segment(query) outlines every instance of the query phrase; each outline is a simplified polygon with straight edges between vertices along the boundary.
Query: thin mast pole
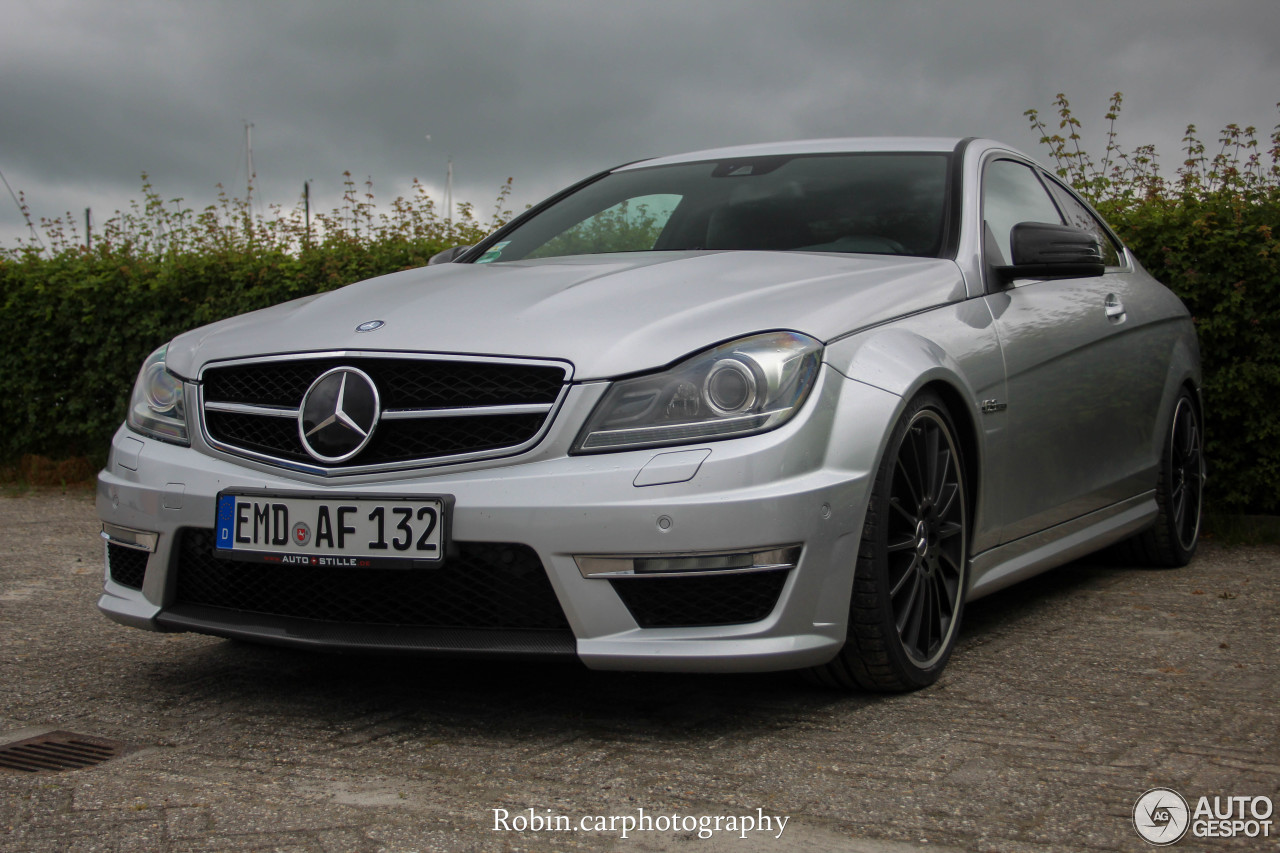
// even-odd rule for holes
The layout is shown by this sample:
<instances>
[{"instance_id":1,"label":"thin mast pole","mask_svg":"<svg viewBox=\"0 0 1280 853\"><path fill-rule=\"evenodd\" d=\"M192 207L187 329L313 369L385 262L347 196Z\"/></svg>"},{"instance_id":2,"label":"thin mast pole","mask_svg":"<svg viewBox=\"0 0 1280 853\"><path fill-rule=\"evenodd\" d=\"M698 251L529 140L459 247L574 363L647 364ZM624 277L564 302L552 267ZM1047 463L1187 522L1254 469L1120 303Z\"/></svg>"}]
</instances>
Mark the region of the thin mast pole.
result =
<instances>
[{"instance_id":1,"label":"thin mast pole","mask_svg":"<svg viewBox=\"0 0 1280 853\"><path fill-rule=\"evenodd\" d=\"M246 201L251 204L251 199L254 180L256 176L253 166L251 132L254 123L245 121L247 158L247 192Z\"/></svg>"}]
</instances>

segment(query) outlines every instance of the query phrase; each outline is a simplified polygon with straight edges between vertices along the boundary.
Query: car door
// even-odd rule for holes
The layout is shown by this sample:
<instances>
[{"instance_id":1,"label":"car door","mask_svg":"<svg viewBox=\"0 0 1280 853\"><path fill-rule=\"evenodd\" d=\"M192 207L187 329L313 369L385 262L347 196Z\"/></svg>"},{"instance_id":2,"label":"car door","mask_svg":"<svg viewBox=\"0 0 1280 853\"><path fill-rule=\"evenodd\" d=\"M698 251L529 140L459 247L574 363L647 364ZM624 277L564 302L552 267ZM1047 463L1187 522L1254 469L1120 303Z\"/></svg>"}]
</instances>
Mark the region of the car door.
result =
<instances>
[{"instance_id":1,"label":"car door","mask_svg":"<svg viewBox=\"0 0 1280 853\"><path fill-rule=\"evenodd\" d=\"M1152 413L1158 405L1161 384L1157 359L1143 359L1126 306L1134 274L1108 232L1091 219L1103 242L1106 271L1102 276L1053 280L1023 279L1001 284L990 270L1010 262L1010 229L1023 220L1083 226L1080 216L1092 217L1082 204L1063 217L1064 204L1049 191L1052 182L1028 164L999 157L988 162L983 173L983 216L986 234L987 301L995 321L1005 361L1008 399L997 403L1007 405L1008 451L1004 459L1000 505L1006 542L1096 511L1143 490L1146 473L1140 461L1147 458L1151 439Z\"/></svg>"}]
</instances>

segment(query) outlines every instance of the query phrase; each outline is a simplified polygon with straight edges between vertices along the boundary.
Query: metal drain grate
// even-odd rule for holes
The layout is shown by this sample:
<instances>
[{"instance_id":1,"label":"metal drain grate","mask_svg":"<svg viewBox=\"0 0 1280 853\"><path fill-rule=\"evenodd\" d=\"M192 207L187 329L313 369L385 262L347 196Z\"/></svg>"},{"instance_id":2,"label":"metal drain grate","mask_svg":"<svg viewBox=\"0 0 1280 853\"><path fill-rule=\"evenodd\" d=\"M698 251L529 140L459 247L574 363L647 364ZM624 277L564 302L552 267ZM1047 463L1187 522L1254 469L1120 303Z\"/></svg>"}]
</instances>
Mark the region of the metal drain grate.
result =
<instances>
[{"instance_id":1,"label":"metal drain grate","mask_svg":"<svg viewBox=\"0 0 1280 853\"><path fill-rule=\"evenodd\" d=\"M55 731L6 745L0 747L0 770L19 772L33 772L75 770L100 764L124 754L127 746L122 742L64 731Z\"/></svg>"}]
</instances>

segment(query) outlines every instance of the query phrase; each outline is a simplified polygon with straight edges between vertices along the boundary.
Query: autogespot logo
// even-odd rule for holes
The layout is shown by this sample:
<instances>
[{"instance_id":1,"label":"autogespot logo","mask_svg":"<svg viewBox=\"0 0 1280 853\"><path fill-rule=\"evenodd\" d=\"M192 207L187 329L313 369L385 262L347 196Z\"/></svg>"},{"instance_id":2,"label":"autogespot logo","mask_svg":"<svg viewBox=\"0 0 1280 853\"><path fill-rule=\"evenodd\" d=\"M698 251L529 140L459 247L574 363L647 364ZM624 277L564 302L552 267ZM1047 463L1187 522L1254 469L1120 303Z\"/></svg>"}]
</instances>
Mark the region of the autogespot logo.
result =
<instances>
[{"instance_id":1,"label":"autogespot logo","mask_svg":"<svg viewBox=\"0 0 1280 853\"><path fill-rule=\"evenodd\" d=\"M1132 816L1135 829L1144 840L1154 845L1163 846L1174 844L1186 834L1190 821L1190 815L1186 800L1177 792L1167 788L1153 788L1142 794L1135 803Z\"/></svg>"}]
</instances>

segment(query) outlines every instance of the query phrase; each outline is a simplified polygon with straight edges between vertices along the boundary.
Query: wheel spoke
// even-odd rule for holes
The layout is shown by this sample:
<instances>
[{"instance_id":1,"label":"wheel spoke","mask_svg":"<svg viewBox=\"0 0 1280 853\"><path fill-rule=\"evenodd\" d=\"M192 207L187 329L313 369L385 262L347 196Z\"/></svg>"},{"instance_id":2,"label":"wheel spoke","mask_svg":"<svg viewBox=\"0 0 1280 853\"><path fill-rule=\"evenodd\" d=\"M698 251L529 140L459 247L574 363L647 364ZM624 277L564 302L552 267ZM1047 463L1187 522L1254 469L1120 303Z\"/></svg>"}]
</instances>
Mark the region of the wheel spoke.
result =
<instances>
[{"instance_id":1,"label":"wheel spoke","mask_svg":"<svg viewBox=\"0 0 1280 853\"><path fill-rule=\"evenodd\" d=\"M935 581L941 592L940 602L946 605L945 616L948 620L952 618L956 610L956 594L959 587L950 580L939 573L935 577Z\"/></svg>"},{"instance_id":2,"label":"wheel spoke","mask_svg":"<svg viewBox=\"0 0 1280 853\"><path fill-rule=\"evenodd\" d=\"M924 428L924 478L922 482L924 494L936 501L940 484L941 473L939 461L939 431L930 425Z\"/></svg>"},{"instance_id":3,"label":"wheel spoke","mask_svg":"<svg viewBox=\"0 0 1280 853\"><path fill-rule=\"evenodd\" d=\"M940 642L945 636L952 612L949 603L950 597L940 575L935 574L933 581L932 599L934 603L935 618L935 635Z\"/></svg>"},{"instance_id":4,"label":"wheel spoke","mask_svg":"<svg viewBox=\"0 0 1280 853\"><path fill-rule=\"evenodd\" d=\"M901 506L900 498L895 497L891 497L889 502L892 509L897 511L910 525L913 531L918 520L914 514L909 512Z\"/></svg>"},{"instance_id":5,"label":"wheel spoke","mask_svg":"<svg viewBox=\"0 0 1280 853\"><path fill-rule=\"evenodd\" d=\"M945 522L939 526L939 540L945 540L963 533L963 526L957 522Z\"/></svg>"},{"instance_id":6,"label":"wheel spoke","mask_svg":"<svg viewBox=\"0 0 1280 853\"><path fill-rule=\"evenodd\" d=\"M940 559L948 564L953 576L959 577L961 573L961 567L959 561L950 553L946 550L940 550L939 555Z\"/></svg>"},{"instance_id":7,"label":"wheel spoke","mask_svg":"<svg viewBox=\"0 0 1280 853\"><path fill-rule=\"evenodd\" d=\"M914 577L918 577L918 566L919 560L918 556L914 556L907 568L892 587L889 593L891 599L896 598L908 580Z\"/></svg>"},{"instance_id":8,"label":"wheel spoke","mask_svg":"<svg viewBox=\"0 0 1280 853\"><path fill-rule=\"evenodd\" d=\"M888 552L892 553L913 548L915 544L915 536L909 533L902 538L887 545Z\"/></svg>"},{"instance_id":9,"label":"wheel spoke","mask_svg":"<svg viewBox=\"0 0 1280 853\"><path fill-rule=\"evenodd\" d=\"M922 502L911 481L911 477L905 466L900 455L897 461L897 466L901 473L901 480L908 492L914 508L918 509Z\"/></svg>"},{"instance_id":10,"label":"wheel spoke","mask_svg":"<svg viewBox=\"0 0 1280 853\"><path fill-rule=\"evenodd\" d=\"M1182 434L1182 441L1178 443L1178 448L1184 459L1191 453L1196 445L1197 438L1195 425L1191 420L1189 412L1180 417L1179 422L1175 427L1175 434L1180 430Z\"/></svg>"},{"instance_id":11,"label":"wheel spoke","mask_svg":"<svg viewBox=\"0 0 1280 853\"><path fill-rule=\"evenodd\" d=\"M933 493L935 504L942 504L947 490L952 484L949 479L952 460L950 451L944 448L939 451L937 456L938 464L937 480ZM941 509L940 514L946 515Z\"/></svg>"},{"instance_id":12,"label":"wheel spoke","mask_svg":"<svg viewBox=\"0 0 1280 853\"><path fill-rule=\"evenodd\" d=\"M934 622L935 608L933 600L932 584L924 582L920 604L920 620L921 626L920 635L915 644L916 651L923 656L927 656L934 632Z\"/></svg>"},{"instance_id":13,"label":"wheel spoke","mask_svg":"<svg viewBox=\"0 0 1280 853\"><path fill-rule=\"evenodd\" d=\"M942 492L938 497L937 515L941 518L946 518L950 516L957 499L959 491L957 483L945 483Z\"/></svg>"},{"instance_id":14,"label":"wheel spoke","mask_svg":"<svg viewBox=\"0 0 1280 853\"><path fill-rule=\"evenodd\" d=\"M913 495L917 497L917 506L921 506L925 497L929 494L927 475L925 469L924 451L920 444L923 437L924 427L915 427L909 433L912 437L910 441L916 475L915 485L919 488L913 491Z\"/></svg>"},{"instance_id":15,"label":"wheel spoke","mask_svg":"<svg viewBox=\"0 0 1280 853\"><path fill-rule=\"evenodd\" d=\"M918 572L912 572L913 583L908 598L899 612L896 622L899 633L906 641L905 632L909 630L912 623L916 623L914 629L918 635L918 619L914 619L918 613L917 603L919 598L921 585Z\"/></svg>"}]
</instances>

